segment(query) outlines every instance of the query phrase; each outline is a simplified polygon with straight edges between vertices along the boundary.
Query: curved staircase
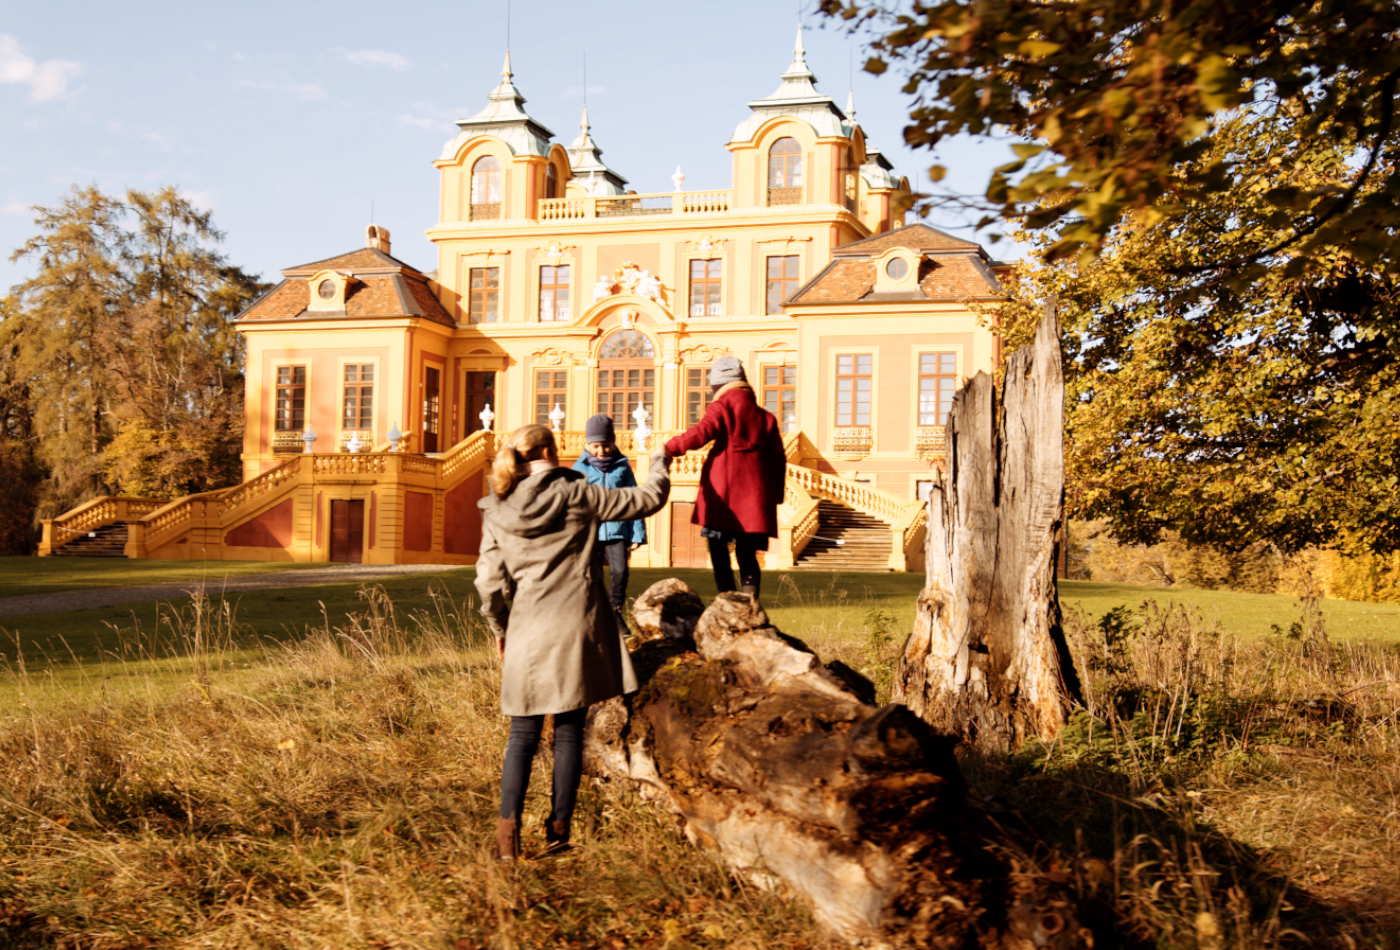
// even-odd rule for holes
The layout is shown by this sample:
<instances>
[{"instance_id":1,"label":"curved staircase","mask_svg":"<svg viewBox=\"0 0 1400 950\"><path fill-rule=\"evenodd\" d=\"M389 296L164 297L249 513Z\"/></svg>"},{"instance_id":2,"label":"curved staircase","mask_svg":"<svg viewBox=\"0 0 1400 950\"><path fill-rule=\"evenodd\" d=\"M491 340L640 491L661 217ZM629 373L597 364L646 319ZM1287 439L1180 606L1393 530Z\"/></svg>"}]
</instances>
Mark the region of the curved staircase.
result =
<instances>
[{"instance_id":1,"label":"curved staircase","mask_svg":"<svg viewBox=\"0 0 1400 950\"><path fill-rule=\"evenodd\" d=\"M818 502L818 528L796 560L795 569L834 571L889 571L891 544L890 526L879 519L837 502L823 499Z\"/></svg>"},{"instance_id":2,"label":"curved staircase","mask_svg":"<svg viewBox=\"0 0 1400 950\"><path fill-rule=\"evenodd\" d=\"M127 521L117 521L96 528L77 537L53 551L53 556L72 557L99 557L120 558L125 557L125 547L128 536Z\"/></svg>"}]
</instances>

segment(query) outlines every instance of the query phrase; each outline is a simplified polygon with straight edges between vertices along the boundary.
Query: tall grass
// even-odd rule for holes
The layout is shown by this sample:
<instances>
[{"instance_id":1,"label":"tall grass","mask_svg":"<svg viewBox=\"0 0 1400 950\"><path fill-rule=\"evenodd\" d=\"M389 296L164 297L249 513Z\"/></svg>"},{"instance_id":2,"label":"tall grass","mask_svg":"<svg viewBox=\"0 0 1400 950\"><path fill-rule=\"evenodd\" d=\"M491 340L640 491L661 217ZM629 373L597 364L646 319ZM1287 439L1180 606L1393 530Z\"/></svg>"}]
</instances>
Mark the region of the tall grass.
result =
<instances>
[{"instance_id":1,"label":"tall grass","mask_svg":"<svg viewBox=\"0 0 1400 950\"><path fill-rule=\"evenodd\" d=\"M696 854L665 818L628 795L584 787L575 826L579 847L572 856L503 870L491 859L500 761L508 731L499 713L497 660L473 607L438 591L430 609L401 617L380 588L366 588L362 610L340 625L323 624L298 641L251 648L238 635L236 616L202 606L172 614L170 631L188 650L180 659L138 651L79 682L35 674L20 657L0 676L19 701L0 730L0 946L430 948L683 946L824 947L805 910L729 877L718 864ZM527 849L536 848L538 818L547 810L548 760L537 763L527 810ZM114 698L99 687L121 665L151 688Z\"/></svg>"},{"instance_id":2,"label":"tall grass","mask_svg":"<svg viewBox=\"0 0 1400 950\"><path fill-rule=\"evenodd\" d=\"M224 603L203 601L163 612L155 630L122 630L123 648L94 663L54 666L11 650L0 674L0 947L167 947L448 948L623 947L827 948L829 943L800 905L736 879L687 843L670 820L623 789L584 784L575 826L576 852L504 870L491 859L499 770L507 729L498 704L498 662L474 607L436 588L426 608L403 613L379 587L367 587L356 612L285 641L257 641ZM1058 740L994 758L962 753L977 804L1051 858L1041 865L1073 883L1103 945L1220 948L1315 946L1396 948L1400 917L1400 654L1331 637L1311 604L1294 626L1262 641L1237 641L1199 613L1150 605L1112 610L1098 622L1071 610L1065 623L1085 688L1084 702ZM835 577L815 593L784 582L772 593L790 633L868 676L885 702L904 629L872 592L843 590ZM527 805L526 851L541 851L538 823L547 809L550 761L540 756Z\"/></svg>"}]
</instances>

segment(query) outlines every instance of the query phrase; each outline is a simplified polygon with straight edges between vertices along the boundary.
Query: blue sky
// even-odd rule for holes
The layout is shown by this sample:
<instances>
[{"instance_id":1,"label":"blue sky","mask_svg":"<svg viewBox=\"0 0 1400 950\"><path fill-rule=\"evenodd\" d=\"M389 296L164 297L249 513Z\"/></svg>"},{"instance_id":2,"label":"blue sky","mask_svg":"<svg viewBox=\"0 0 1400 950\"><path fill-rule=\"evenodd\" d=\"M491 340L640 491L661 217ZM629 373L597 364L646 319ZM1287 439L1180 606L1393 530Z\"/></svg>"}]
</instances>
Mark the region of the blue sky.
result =
<instances>
[{"instance_id":1,"label":"blue sky","mask_svg":"<svg viewBox=\"0 0 1400 950\"><path fill-rule=\"evenodd\" d=\"M360 246L373 203L375 221L392 231L395 255L428 271L436 265L433 249L422 233L435 223L438 177L430 162L457 130L452 120L479 111L498 77L506 41L505 2L246 2L222 4L136 0L132 3L0 1L0 294L33 271L30 262L9 263L10 253L34 233L30 205L56 204L71 184L94 184L111 193L173 184L214 213L230 261L273 280L280 269ZM588 104L593 134L607 161L639 191L668 191L677 164L685 171L687 190L730 186L730 156L723 146L753 99L771 94L790 59L798 14L795 2L696 0L686 4L608 0L587 3L514 0L510 41L515 78L530 113L566 145L576 134L584 94L583 57L587 49ZM858 70L865 53L839 26L808 12L804 40L820 89L844 105L852 71L858 120L916 189L923 186L931 155L903 148L901 133L910 105L893 70L878 78ZM990 167L1004 160L1003 146L964 143L942 154L954 187L980 192ZM969 234L949 220L931 222Z\"/></svg>"}]
</instances>

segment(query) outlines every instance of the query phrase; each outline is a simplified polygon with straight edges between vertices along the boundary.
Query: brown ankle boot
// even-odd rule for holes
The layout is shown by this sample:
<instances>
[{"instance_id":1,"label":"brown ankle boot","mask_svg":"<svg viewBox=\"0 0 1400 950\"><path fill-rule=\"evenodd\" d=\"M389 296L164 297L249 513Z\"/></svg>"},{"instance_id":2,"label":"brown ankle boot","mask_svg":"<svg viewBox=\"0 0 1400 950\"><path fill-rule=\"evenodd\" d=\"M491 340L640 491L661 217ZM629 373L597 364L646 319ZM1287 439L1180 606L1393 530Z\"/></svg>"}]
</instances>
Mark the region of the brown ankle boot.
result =
<instances>
[{"instance_id":1,"label":"brown ankle boot","mask_svg":"<svg viewBox=\"0 0 1400 950\"><path fill-rule=\"evenodd\" d=\"M520 857L520 838L519 819L515 818L510 819L500 818L498 822L496 834L497 860L503 863L513 863Z\"/></svg>"},{"instance_id":2,"label":"brown ankle boot","mask_svg":"<svg viewBox=\"0 0 1400 950\"><path fill-rule=\"evenodd\" d=\"M570 850L570 827L568 822L551 820L546 822L544 828L546 844L545 854L556 854Z\"/></svg>"}]
</instances>

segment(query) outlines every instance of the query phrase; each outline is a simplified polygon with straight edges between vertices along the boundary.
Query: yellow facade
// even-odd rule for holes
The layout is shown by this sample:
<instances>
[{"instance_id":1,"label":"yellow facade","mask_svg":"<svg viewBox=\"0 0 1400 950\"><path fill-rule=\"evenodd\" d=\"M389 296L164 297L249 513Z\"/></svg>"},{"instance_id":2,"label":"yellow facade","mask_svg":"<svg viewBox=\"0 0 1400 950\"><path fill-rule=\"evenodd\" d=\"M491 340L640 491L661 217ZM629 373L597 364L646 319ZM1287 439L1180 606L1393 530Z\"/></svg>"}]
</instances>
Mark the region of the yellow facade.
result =
<instances>
[{"instance_id":1,"label":"yellow facade","mask_svg":"<svg viewBox=\"0 0 1400 950\"><path fill-rule=\"evenodd\" d=\"M243 486L142 511L140 499L101 499L46 526L44 554L100 524L129 521L128 556L345 559L345 531L361 545L351 560L472 562L475 558L475 505L496 436L527 422L557 423L565 459L578 456L585 419L601 409L613 413L624 449L640 455L631 408L641 404L654 440L686 428L706 401L705 372L718 354L740 357L756 390L782 418L791 468L781 536L768 555L769 567L792 566L835 504L865 514L889 531L883 570L920 564L921 510L915 499L941 453L941 419L931 418L951 372L960 379L996 364L995 336L968 310L970 301L996 297L995 266L977 246L923 226L899 227L909 193L849 113L816 91L799 40L794 59L775 94L755 101L726 146L734 157L731 189L688 193L678 169L674 191L638 196L603 161L586 123L568 148L525 112L507 62L485 111L466 120L434 164L441 179L438 221L426 232L439 252L437 272L425 275L392 257L387 230L371 226L364 249L284 271L285 281L240 318L248 353ZM696 497L698 458L678 463L671 508L650 520L648 544L634 564L696 563L683 506ZM406 433L393 453L387 442L394 427Z\"/></svg>"}]
</instances>

